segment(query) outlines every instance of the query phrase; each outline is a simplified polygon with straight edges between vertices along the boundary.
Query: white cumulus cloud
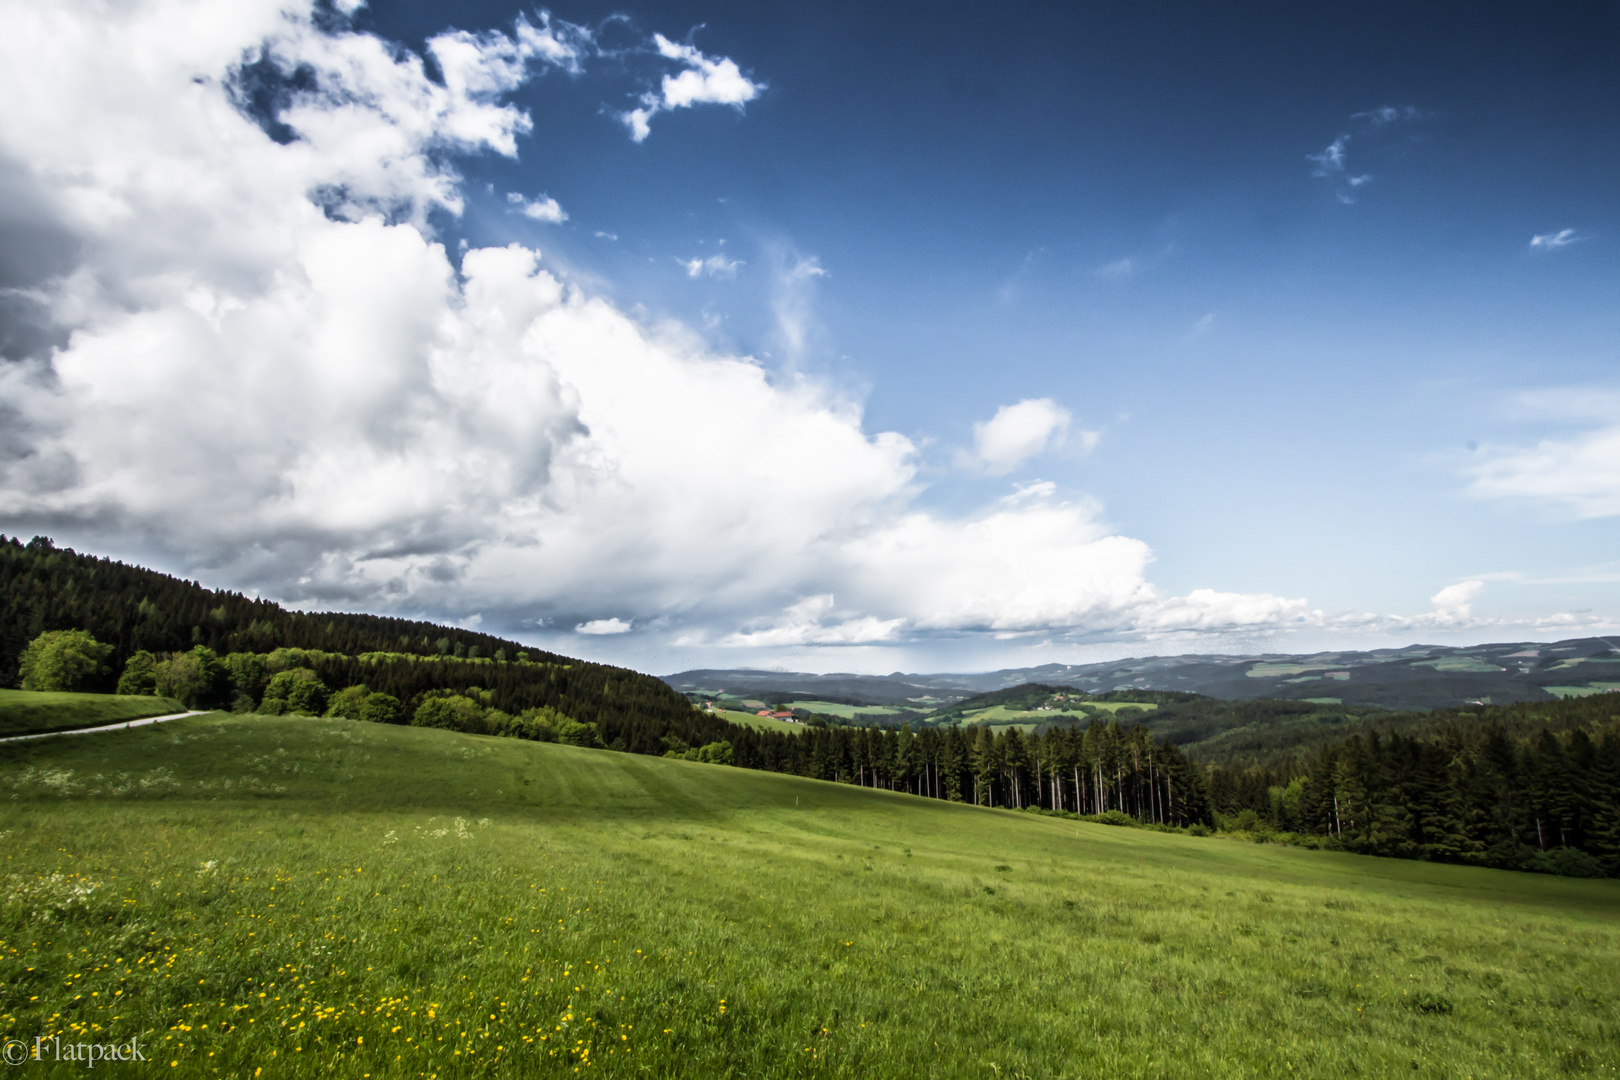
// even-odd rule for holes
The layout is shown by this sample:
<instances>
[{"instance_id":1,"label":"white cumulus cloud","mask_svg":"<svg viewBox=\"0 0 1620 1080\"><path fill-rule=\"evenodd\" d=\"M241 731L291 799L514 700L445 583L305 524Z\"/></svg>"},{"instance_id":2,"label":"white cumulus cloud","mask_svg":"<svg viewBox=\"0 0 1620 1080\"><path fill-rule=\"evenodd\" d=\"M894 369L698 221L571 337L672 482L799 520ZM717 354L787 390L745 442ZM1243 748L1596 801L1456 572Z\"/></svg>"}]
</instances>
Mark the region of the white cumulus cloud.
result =
<instances>
[{"instance_id":1,"label":"white cumulus cloud","mask_svg":"<svg viewBox=\"0 0 1620 1080\"><path fill-rule=\"evenodd\" d=\"M566 221L569 216L556 199L543 195L531 201L519 193L511 192L506 195L508 203L519 209L526 216L535 220L556 224Z\"/></svg>"},{"instance_id":2,"label":"white cumulus cloud","mask_svg":"<svg viewBox=\"0 0 1620 1080\"><path fill-rule=\"evenodd\" d=\"M318 27L311 0L0 2L0 185L19 210L0 220L0 249L31 243L43 254L23 292L51 348L9 348L0 362L0 528L37 532L287 601L466 620L548 641L679 640L740 649L788 644L858 645L962 634L1193 632L1298 621L1304 601L1208 592L1165 598L1147 579L1148 545L1106 528L1096 507L1041 484L964 516L918 509L919 451L904 435L865 430L860 406L809 378L776 376L752 358L719 354L682 327L649 325L562 275L519 243L450 253L428 223L463 208L457 154L513 154L531 119L504 96L536 71L581 64L581 35L520 20L510 32L448 33L427 43L444 79L429 78L421 57L367 33ZM1063 440L1071 417L1049 398L1008 405L974 431L981 467L1004 472ZM748 99L722 62L668 46L710 89L678 82L671 104ZM825 273L813 259L785 260L778 316L803 346L805 289ZM240 101L245 61L281 81L275 115L251 117Z\"/></svg>"},{"instance_id":3,"label":"white cumulus cloud","mask_svg":"<svg viewBox=\"0 0 1620 1080\"><path fill-rule=\"evenodd\" d=\"M700 104L718 104L731 106L740 112L763 91L766 86L744 75L735 61L729 58L707 56L695 47L674 42L656 33L653 39L659 55L682 65L684 69L673 75L664 75L658 92L648 92L642 96L640 107L622 113L620 118L629 127L633 141L642 143L650 134L650 121L658 113Z\"/></svg>"},{"instance_id":4,"label":"white cumulus cloud","mask_svg":"<svg viewBox=\"0 0 1620 1080\"><path fill-rule=\"evenodd\" d=\"M971 463L994 475L1007 474L1027 460L1045 452L1063 441L1073 420L1070 412L1049 398L1023 399L1015 404L1000 407L991 419L974 424L974 451ZM1088 439L1088 448L1096 439Z\"/></svg>"},{"instance_id":5,"label":"white cumulus cloud","mask_svg":"<svg viewBox=\"0 0 1620 1080\"><path fill-rule=\"evenodd\" d=\"M614 618L592 620L575 626L575 632L587 635L601 636L628 633L632 628L632 623L613 617Z\"/></svg>"},{"instance_id":6,"label":"white cumulus cloud","mask_svg":"<svg viewBox=\"0 0 1620 1080\"><path fill-rule=\"evenodd\" d=\"M1479 580L1470 580L1444 587L1431 598L1437 617L1448 620L1466 620L1471 617L1473 600L1483 591L1484 583Z\"/></svg>"}]
</instances>

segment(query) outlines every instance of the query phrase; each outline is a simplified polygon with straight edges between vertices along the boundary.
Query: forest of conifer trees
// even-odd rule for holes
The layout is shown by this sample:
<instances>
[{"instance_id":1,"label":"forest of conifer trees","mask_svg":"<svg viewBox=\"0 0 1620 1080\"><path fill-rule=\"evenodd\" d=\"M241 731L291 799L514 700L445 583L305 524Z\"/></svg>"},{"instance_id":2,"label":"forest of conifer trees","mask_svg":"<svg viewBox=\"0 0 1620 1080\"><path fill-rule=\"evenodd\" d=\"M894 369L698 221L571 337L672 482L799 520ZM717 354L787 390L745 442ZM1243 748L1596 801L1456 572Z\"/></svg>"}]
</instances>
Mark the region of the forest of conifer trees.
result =
<instances>
[{"instance_id":1,"label":"forest of conifer trees","mask_svg":"<svg viewBox=\"0 0 1620 1080\"><path fill-rule=\"evenodd\" d=\"M1145 729L1096 720L1087 726L1056 727L1043 734L1026 735L1017 728L992 729L981 726L875 728L811 727L801 734L747 730L732 736L733 762L739 765L988 806L1097 815L1119 813L1143 823L1182 826L1212 823L1201 772L1173 745L1154 741Z\"/></svg>"},{"instance_id":2,"label":"forest of conifer trees","mask_svg":"<svg viewBox=\"0 0 1620 1080\"><path fill-rule=\"evenodd\" d=\"M1368 730L1322 746L1282 766L1209 767L1209 802L1224 825L1264 834L1286 834L1322 838L1351 852L1575 874L1620 876L1620 693L1536 706L1543 724L1533 727L1523 718L1485 719L1484 711L1457 710L1442 729L1418 734Z\"/></svg>"}]
</instances>

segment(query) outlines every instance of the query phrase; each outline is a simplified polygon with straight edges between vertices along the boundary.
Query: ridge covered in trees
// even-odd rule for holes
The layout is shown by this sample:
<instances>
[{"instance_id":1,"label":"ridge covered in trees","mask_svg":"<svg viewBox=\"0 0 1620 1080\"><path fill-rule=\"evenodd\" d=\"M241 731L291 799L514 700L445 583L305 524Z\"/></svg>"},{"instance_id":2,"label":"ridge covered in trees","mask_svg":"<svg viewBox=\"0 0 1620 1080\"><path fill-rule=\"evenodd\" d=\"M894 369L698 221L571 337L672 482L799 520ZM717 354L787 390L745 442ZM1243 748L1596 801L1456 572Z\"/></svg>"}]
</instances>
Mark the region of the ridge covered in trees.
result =
<instances>
[{"instance_id":1,"label":"ridge covered in trees","mask_svg":"<svg viewBox=\"0 0 1620 1080\"><path fill-rule=\"evenodd\" d=\"M156 652L183 651L201 644L221 654L240 651L266 653L283 646L350 654L379 651L417 655L517 659L520 651L537 660L565 663L567 659L485 633L415 620L362 614L305 613L286 610L274 602L201 586L160 572L54 546L49 538L35 537L27 543L0 534L0 681L13 687L22 650L41 633L50 630L84 630L113 648L112 665L118 671L137 650Z\"/></svg>"},{"instance_id":2,"label":"ridge covered in trees","mask_svg":"<svg viewBox=\"0 0 1620 1080\"><path fill-rule=\"evenodd\" d=\"M48 538L36 537L27 543L0 535L0 686L17 687L22 656L28 645L46 631L85 631L111 649L106 670L76 688L112 693L132 657L192 653L200 647L225 667L230 657L281 655L334 689L363 684L412 707L429 691L481 689L498 708L514 714L533 708L549 708L583 723L594 723L632 742L645 742L644 729L675 730L688 741L722 739L729 726L697 715L682 697L659 680L625 669L567 658L484 633L419 621L372 615L292 612L273 602L206 587L159 572L54 546ZM234 691L260 702L270 672L262 666L258 676L241 664L222 675L204 673L197 704L230 708Z\"/></svg>"}]
</instances>

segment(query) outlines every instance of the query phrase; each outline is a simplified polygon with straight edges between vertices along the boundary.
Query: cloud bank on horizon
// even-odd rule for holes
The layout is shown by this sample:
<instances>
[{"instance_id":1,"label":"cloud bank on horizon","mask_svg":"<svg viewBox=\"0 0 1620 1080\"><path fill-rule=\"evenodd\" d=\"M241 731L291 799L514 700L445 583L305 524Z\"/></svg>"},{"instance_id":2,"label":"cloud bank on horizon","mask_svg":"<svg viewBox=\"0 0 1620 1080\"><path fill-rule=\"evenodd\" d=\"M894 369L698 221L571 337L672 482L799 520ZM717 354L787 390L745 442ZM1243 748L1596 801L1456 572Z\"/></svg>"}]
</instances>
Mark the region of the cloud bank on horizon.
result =
<instances>
[{"instance_id":1,"label":"cloud bank on horizon","mask_svg":"<svg viewBox=\"0 0 1620 1080\"><path fill-rule=\"evenodd\" d=\"M432 223L465 207L458 157L514 154L533 122L507 95L541 71L576 72L592 61L589 32L562 22L517 20L508 31L447 31L426 43L433 64L372 34L316 22L312 3L7 3L0 43L0 186L11 197L0 240L36 252L38 273L14 284L0 382L0 521L11 530L55 531L290 602L468 618L533 639L649 640L648 649L757 650L915 642L929 637L1089 641L1113 637L1261 634L1303 627L1455 626L1467 621L1478 581L1443 589L1424 616L1326 615L1300 598L1199 588L1172 597L1149 580L1150 546L1111 528L1094 502L1033 482L960 514L930 509L919 443L897 432L866 430L860 405L819 382L716 350L686 329L643 321L517 243L451 253ZM1007 403L976 426L966 470L1002 477L1060 447L1096 443L1053 398ZM659 111L713 104L741 109L763 87L734 62L655 35L654 48L681 68L622 119L638 143ZM1507 458L1477 483L1511 492L1520 478L1603 448L1578 445L1537 457ZM568 220L555 198L515 194L511 209L542 223ZM244 91L249 67L282 95L273 115L255 115ZM739 263L716 256L686 264L690 276L734 274Z\"/></svg>"}]
</instances>

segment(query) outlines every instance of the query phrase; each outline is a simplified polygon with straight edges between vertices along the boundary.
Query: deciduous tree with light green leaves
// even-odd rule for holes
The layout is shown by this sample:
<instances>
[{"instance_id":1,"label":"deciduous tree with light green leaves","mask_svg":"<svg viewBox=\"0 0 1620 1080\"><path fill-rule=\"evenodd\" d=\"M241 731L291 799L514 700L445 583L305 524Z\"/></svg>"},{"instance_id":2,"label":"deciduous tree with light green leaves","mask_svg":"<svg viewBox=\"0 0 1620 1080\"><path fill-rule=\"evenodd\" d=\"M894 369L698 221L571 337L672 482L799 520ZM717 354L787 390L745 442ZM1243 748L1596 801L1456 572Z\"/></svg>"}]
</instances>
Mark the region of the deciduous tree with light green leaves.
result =
<instances>
[{"instance_id":1,"label":"deciduous tree with light green leaves","mask_svg":"<svg viewBox=\"0 0 1620 1080\"><path fill-rule=\"evenodd\" d=\"M272 715L295 714L320 716L327 707L330 691L311 669L299 667L279 672L270 680L259 709L261 713Z\"/></svg>"},{"instance_id":2,"label":"deciduous tree with light green leaves","mask_svg":"<svg viewBox=\"0 0 1620 1080\"><path fill-rule=\"evenodd\" d=\"M400 723L403 717L401 703L395 696L384 693L371 693L365 698L360 710L359 718L369 722L391 724Z\"/></svg>"},{"instance_id":3,"label":"deciduous tree with light green leaves","mask_svg":"<svg viewBox=\"0 0 1620 1080\"><path fill-rule=\"evenodd\" d=\"M81 630L43 632L29 644L22 655L19 667L22 689L34 691L77 691L106 670L106 660L114 650L113 646L99 643L89 632Z\"/></svg>"},{"instance_id":4,"label":"deciduous tree with light green leaves","mask_svg":"<svg viewBox=\"0 0 1620 1080\"><path fill-rule=\"evenodd\" d=\"M121 695L156 695L155 669L157 662L156 657L150 652L143 649L135 652L126 662L124 671L117 685L117 693Z\"/></svg>"},{"instance_id":5,"label":"deciduous tree with light green leaves","mask_svg":"<svg viewBox=\"0 0 1620 1080\"><path fill-rule=\"evenodd\" d=\"M157 694L180 701L190 709L219 707L228 701L231 684L229 667L212 649L198 645L186 653L176 654L154 666L154 676Z\"/></svg>"}]
</instances>

